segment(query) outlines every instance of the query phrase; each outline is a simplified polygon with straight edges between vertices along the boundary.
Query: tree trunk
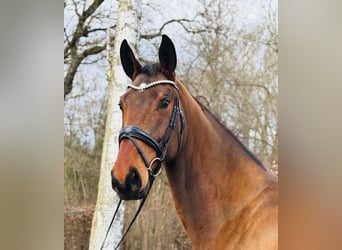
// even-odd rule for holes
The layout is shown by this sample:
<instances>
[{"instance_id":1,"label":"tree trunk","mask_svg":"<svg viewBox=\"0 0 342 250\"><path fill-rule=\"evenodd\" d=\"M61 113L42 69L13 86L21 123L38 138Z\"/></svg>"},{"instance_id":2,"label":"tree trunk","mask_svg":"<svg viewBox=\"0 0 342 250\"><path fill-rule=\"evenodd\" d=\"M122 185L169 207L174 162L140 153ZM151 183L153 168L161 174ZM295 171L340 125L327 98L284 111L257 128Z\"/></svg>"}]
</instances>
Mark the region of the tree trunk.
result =
<instances>
[{"instance_id":1,"label":"tree trunk","mask_svg":"<svg viewBox=\"0 0 342 250\"><path fill-rule=\"evenodd\" d=\"M134 48L139 40L140 30L141 5L138 0L120 0L118 3L118 17L117 21L112 64L108 79L109 88L108 89L108 99L106 124L102 155L101 168L98 191L97 201L93 219L89 247L90 250L99 250L101 246L113 215L115 209L119 199L111 187L111 178L110 173L115 161L118 151L118 135L121 128L121 113L118 107L119 97L124 93L129 79L125 74L121 65L119 53L120 46L123 39L127 39ZM121 239L124 219L124 204L123 202L104 245L104 249L113 249L119 241Z\"/></svg>"}]
</instances>

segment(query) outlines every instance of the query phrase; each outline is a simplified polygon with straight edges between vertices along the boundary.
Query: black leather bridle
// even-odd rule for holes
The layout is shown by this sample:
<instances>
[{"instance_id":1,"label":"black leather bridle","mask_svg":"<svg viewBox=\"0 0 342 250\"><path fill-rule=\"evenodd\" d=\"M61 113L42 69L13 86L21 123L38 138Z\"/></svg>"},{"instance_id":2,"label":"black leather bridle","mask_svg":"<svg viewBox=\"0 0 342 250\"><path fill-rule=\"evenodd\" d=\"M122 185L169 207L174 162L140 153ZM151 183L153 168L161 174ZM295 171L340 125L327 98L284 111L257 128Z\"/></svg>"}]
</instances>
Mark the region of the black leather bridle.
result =
<instances>
[{"instance_id":1,"label":"black leather bridle","mask_svg":"<svg viewBox=\"0 0 342 250\"><path fill-rule=\"evenodd\" d=\"M172 133L176 127L177 119L178 115L180 118L180 122L181 126L179 135L178 140L178 150L180 148L185 125L184 116L181 107L179 97L178 95L175 99L172 113L169 124L162 138L158 142L149 134L140 128L136 126L131 125L123 127L119 135L119 146L123 139L129 139L134 145L142 158L147 169L149 174L150 185L146 195L142 200L138 208L138 209L118 244L116 245L115 249L119 249L118 248L129 231L134 222L141 210L151 189L154 179L157 176L161 173L162 167L162 163L165 159L169 145L170 139ZM160 80L148 84L142 83L140 86L130 85L127 87L140 91L162 84L168 84L172 86L179 92L179 89L175 82L168 80ZM151 161L149 163L143 151L135 139L138 139L145 143L153 149L156 153L156 157ZM103 249L105 241L121 204L122 200L120 199L104 239L102 245L100 249ZM156 167L152 170L152 166L156 161L157 163Z\"/></svg>"},{"instance_id":2,"label":"black leather bridle","mask_svg":"<svg viewBox=\"0 0 342 250\"><path fill-rule=\"evenodd\" d=\"M150 176L156 177L160 174L161 170L161 164L164 160L168 149L170 139L172 132L175 128L178 115L180 116L181 126L180 134L178 142L178 148L180 147L181 139L184 129L184 119L183 114L180 108L179 97L175 99L172 115L170 119L169 125L159 143L150 135L143 130L136 126L131 125L123 128L122 129L119 135L119 145L123 139L128 138L134 145L142 158ZM151 147L156 153L156 157L149 163L143 151L136 141L135 139L139 139ZM157 161L157 166L152 170L152 165Z\"/></svg>"},{"instance_id":3,"label":"black leather bridle","mask_svg":"<svg viewBox=\"0 0 342 250\"><path fill-rule=\"evenodd\" d=\"M119 145L124 138L129 139L133 143L140 155L143 160L146 167L149 173L150 177L155 177L159 175L161 171L161 164L165 159L169 144L171 135L173 130L175 129L178 115L179 115L181 125L178 143L178 150L181 143L182 136L184 129L184 118L183 113L180 107L179 95L177 96L174 102L173 111L170 120L169 125L160 141L158 142L150 135L139 127L131 125L124 127L121 131L119 135ZM149 162L146 157L143 151L136 141L138 139L142 141L152 148L156 152L156 156L153 160ZM168 81L158 81L157 85L155 82L145 85L145 90L150 85L152 87L161 84L169 84L175 86ZM156 167L152 170L152 166L156 161L157 163ZM177 88L178 92L178 86Z\"/></svg>"}]
</instances>

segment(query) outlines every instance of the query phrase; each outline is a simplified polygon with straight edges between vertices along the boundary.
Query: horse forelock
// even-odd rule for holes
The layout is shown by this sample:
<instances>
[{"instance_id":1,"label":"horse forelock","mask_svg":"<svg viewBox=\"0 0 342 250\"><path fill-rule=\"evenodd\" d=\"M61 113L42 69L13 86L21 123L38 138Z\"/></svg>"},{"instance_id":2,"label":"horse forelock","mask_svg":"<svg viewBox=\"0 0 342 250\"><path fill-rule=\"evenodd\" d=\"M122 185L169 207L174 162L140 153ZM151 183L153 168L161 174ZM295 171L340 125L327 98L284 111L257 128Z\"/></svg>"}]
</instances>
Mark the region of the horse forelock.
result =
<instances>
[{"instance_id":1,"label":"horse forelock","mask_svg":"<svg viewBox=\"0 0 342 250\"><path fill-rule=\"evenodd\" d=\"M141 73L145 74L150 77L152 76L156 76L158 74L159 70L159 64L155 63L151 64L145 64L142 68L140 73Z\"/></svg>"}]
</instances>

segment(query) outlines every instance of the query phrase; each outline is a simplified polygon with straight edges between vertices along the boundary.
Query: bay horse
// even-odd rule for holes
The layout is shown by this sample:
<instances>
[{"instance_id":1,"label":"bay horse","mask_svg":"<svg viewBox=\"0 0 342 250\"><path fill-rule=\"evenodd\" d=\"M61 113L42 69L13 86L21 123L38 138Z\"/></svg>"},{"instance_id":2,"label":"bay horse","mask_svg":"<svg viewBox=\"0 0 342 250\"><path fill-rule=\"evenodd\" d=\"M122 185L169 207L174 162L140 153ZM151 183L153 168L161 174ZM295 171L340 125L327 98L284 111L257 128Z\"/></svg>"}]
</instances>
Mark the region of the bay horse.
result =
<instances>
[{"instance_id":1,"label":"bay horse","mask_svg":"<svg viewBox=\"0 0 342 250\"><path fill-rule=\"evenodd\" d=\"M111 172L112 186L122 200L141 199L146 197L154 177L160 173L161 166L165 167L176 210L194 249L278 249L278 178L267 170L257 158L226 128L217 120L207 108L196 100L176 77L175 71L177 60L174 43L164 34L159 50L159 63L142 65L136 58L127 41L123 40L120 49L120 57L124 71L132 81L127 90L120 98L120 107L123 115L122 128L119 137L120 146L118 156Z\"/></svg>"}]
</instances>

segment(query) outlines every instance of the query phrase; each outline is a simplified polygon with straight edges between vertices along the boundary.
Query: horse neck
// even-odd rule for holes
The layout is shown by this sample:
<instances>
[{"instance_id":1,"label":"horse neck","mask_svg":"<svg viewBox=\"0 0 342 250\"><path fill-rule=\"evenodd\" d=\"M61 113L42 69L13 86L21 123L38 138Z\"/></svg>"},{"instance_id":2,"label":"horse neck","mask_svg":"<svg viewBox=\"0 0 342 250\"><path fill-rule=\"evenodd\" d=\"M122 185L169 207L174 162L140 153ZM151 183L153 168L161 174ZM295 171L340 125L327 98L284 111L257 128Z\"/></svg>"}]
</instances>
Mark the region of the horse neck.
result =
<instances>
[{"instance_id":1,"label":"horse neck","mask_svg":"<svg viewBox=\"0 0 342 250\"><path fill-rule=\"evenodd\" d=\"M175 159L166 164L166 170L177 211L192 242L204 241L219 231L225 221L237 213L265 187L267 172L253 160L234 136L226 130L206 111L201 108L180 82L176 82L180 88L180 97L186 124L181 148Z\"/></svg>"}]
</instances>

